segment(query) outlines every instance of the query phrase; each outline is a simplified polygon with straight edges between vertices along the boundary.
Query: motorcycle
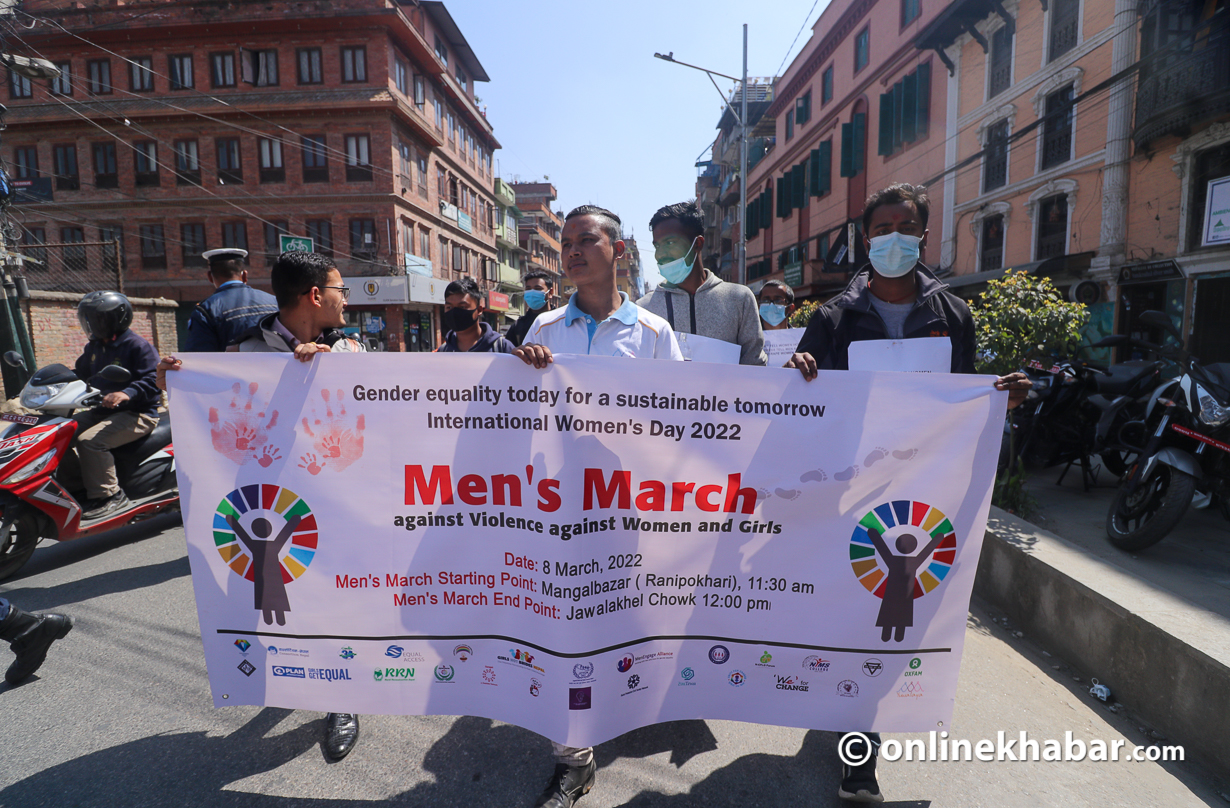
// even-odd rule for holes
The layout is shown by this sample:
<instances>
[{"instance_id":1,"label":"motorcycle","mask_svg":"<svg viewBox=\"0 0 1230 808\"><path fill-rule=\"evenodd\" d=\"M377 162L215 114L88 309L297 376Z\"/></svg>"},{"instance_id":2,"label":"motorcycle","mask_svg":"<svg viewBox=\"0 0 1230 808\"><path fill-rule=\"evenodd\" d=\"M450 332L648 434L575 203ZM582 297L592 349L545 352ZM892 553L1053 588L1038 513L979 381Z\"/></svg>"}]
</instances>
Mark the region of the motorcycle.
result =
<instances>
[{"instance_id":1,"label":"motorcycle","mask_svg":"<svg viewBox=\"0 0 1230 808\"><path fill-rule=\"evenodd\" d=\"M155 430L139 439L112 450L119 482L131 501L128 506L98 519L83 521L84 490L68 490L60 483L58 473L79 425L70 416L75 409L97 406L103 394L62 364L51 364L35 372L19 396L24 409L38 411L39 415L0 413L0 582L11 577L27 562L42 538L65 541L110 530L178 506L179 499L169 417L164 411ZM94 378L122 384L132 378L128 370L114 365L105 368ZM12 350L2 357L10 366L25 367L22 358Z\"/></svg>"},{"instance_id":2,"label":"motorcycle","mask_svg":"<svg viewBox=\"0 0 1230 808\"><path fill-rule=\"evenodd\" d=\"M1223 514L1230 518L1225 504L1230 500L1230 363L1202 364L1182 347L1182 336L1163 312L1145 311L1140 318L1143 323L1158 327L1175 337L1180 347L1164 349L1183 370L1182 377L1161 384L1152 392L1146 411L1147 441L1139 457L1122 480L1109 509L1106 526L1109 541L1120 549L1139 552L1163 539L1185 515L1198 485L1220 501Z\"/></svg>"},{"instance_id":3,"label":"motorcycle","mask_svg":"<svg viewBox=\"0 0 1230 808\"><path fill-rule=\"evenodd\" d=\"M1143 439L1138 437L1149 392L1161 377L1165 362L1136 360L1106 367L1072 356L1048 367L1034 361L1026 371L1034 384L1025 403L1010 422L1016 455L1030 468L1047 468L1067 462L1057 484L1061 482L1072 465L1080 463L1086 491L1097 480L1090 459L1099 455L1103 467L1118 477L1127 469L1127 458L1139 451ZM1157 347L1116 334L1087 347L1093 348L1116 347L1130 343L1149 350Z\"/></svg>"}]
</instances>

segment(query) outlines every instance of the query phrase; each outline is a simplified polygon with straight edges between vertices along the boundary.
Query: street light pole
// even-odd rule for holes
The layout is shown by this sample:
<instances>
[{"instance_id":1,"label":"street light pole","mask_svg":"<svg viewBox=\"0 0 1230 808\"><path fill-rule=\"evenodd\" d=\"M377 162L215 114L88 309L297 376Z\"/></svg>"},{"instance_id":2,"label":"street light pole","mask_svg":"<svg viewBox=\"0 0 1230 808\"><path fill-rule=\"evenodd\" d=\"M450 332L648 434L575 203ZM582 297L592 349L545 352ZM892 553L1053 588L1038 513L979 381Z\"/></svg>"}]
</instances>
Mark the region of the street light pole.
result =
<instances>
[{"instance_id":1,"label":"street light pole","mask_svg":"<svg viewBox=\"0 0 1230 808\"><path fill-rule=\"evenodd\" d=\"M655 53L654 57L706 73L722 97L727 108L736 119L740 129L740 158L739 171L740 179L738 256L737 281L743 285L747 283L746 262L746 228L747 188L747 79L748 25L743 24L743 54L742 79L740 79L677 60L673 56L673 51L667 54ZM741 99L740 112L736 111L713 79L714 75L720 77L740 82Z\"/></svg>"}]
</instances>

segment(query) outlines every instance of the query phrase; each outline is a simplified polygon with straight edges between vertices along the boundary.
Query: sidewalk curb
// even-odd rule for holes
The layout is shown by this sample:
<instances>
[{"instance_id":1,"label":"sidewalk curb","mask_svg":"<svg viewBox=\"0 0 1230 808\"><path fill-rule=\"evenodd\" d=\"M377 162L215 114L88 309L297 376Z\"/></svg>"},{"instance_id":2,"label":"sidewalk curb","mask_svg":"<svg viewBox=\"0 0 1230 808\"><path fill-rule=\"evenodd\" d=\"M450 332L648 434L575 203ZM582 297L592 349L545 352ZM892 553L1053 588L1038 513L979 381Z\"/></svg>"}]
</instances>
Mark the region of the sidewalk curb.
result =
<instances>
[{"instance_id":1,"label":"sidewalk curb","mask_svg":"<svg viewBox=\"0 0 1230 808\"><path fill-rule=\"evenodd\" d=\"M1116 697L1167 737L1161 744L1182 744L1188 758L1200 761L1222 777L1230 777L1230 667L1180 639L1038 555L1037 548L1042 544L1079 554L1081 550L1061 538L993 506L978 566L973 593L1007 614L1016 625L1040 643L1109 686ZM1106 564L1101 573L1121 583L1144 584L1127 572Z\"/></svg>"}]
</instances>

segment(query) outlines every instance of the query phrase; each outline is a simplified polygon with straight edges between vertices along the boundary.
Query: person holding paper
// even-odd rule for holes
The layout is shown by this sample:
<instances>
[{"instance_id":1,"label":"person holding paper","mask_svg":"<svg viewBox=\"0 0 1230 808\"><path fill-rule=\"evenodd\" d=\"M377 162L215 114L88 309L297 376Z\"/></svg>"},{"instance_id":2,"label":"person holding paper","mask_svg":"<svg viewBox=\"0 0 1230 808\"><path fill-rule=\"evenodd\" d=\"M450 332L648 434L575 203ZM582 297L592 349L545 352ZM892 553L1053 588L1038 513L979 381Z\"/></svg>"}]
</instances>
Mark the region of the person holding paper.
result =
<instances>
[{"instance_id":1,"label":"person holding paper","mask_svg":"<svg viewBox=\"0 0 1230 808\"><path fill-rule=\"evenodd\" d=\"M564 270L577 289L566 306L539 316L526 337L526 342L512 352L526 363L542 370L553 362L554 353L567 353L683 361L672 327L660 317L632 303L616 286L616 260L625 252L620 220L614 213L596 206L586 205L572 210L566 217L560 240ZM553 778L535 803L535 808L570 808L595 785L597 765L591 748L575 748L552 742L557 762Z\"/></svg>"},{"instance_id":2,"label":"person holding paper","mask_svg":"<svg viewBox=\"0 0 1230 808\"><path fill-rule=\"evenodd\" d=\"M638 301L638 305L667 320L680 337L689 343L712 339L739 346L738 364L765 366L767 360L755 297L746 286L725 282L704 267L699 257L704 243L702 214L694 201L661 207L650 220L655 255L664 284ZM705 351L706 355L721 356L718 352ZM693 334L703 340L689 339Z\"/></svg>"},{"instance_id":3,"label":"person holding paper","mask_svg":"<svg viewBox=\"0 0 1230 808\"><path fill-rule=\"evenodd\" d=\"M796 350L785 366L798 368L809 381L815 378L819 369L868 369L851 362L851 344L863 341L937 338L930 349L947 353L926 364L948 366L953 373L975 373L975 326L968 306L919 260L927 244L929 200L923 187L900 182L876 192L866 200L863 215L863 228L870 264L861 268L843 292L815 311ZM1018 372L996 379L995 389L1009 391L1009 410L1023 402L1032 384L1024 373Z\"/></svg>"}]
</instances>

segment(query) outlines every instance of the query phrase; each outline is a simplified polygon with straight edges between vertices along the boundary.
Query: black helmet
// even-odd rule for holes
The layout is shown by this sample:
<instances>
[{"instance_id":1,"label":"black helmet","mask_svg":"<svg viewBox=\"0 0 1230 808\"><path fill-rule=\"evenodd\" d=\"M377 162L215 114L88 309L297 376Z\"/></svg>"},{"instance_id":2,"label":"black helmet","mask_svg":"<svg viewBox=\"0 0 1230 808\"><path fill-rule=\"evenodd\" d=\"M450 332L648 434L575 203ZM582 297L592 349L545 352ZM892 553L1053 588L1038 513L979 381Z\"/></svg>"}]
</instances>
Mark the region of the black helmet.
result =
<instances>
[{"instance_id":1,"label":"black helmet","mask_svg":"<svg viewBox=\"0 0 1230 808\"><path fill-rule=\"evenodd\" d=\"M97 291L86 294L78 305L78 321L89 340L109 340L128 329L133 319L133 308L127 297L119 292L109 291Z\"/></svg>"}]
</instances>

